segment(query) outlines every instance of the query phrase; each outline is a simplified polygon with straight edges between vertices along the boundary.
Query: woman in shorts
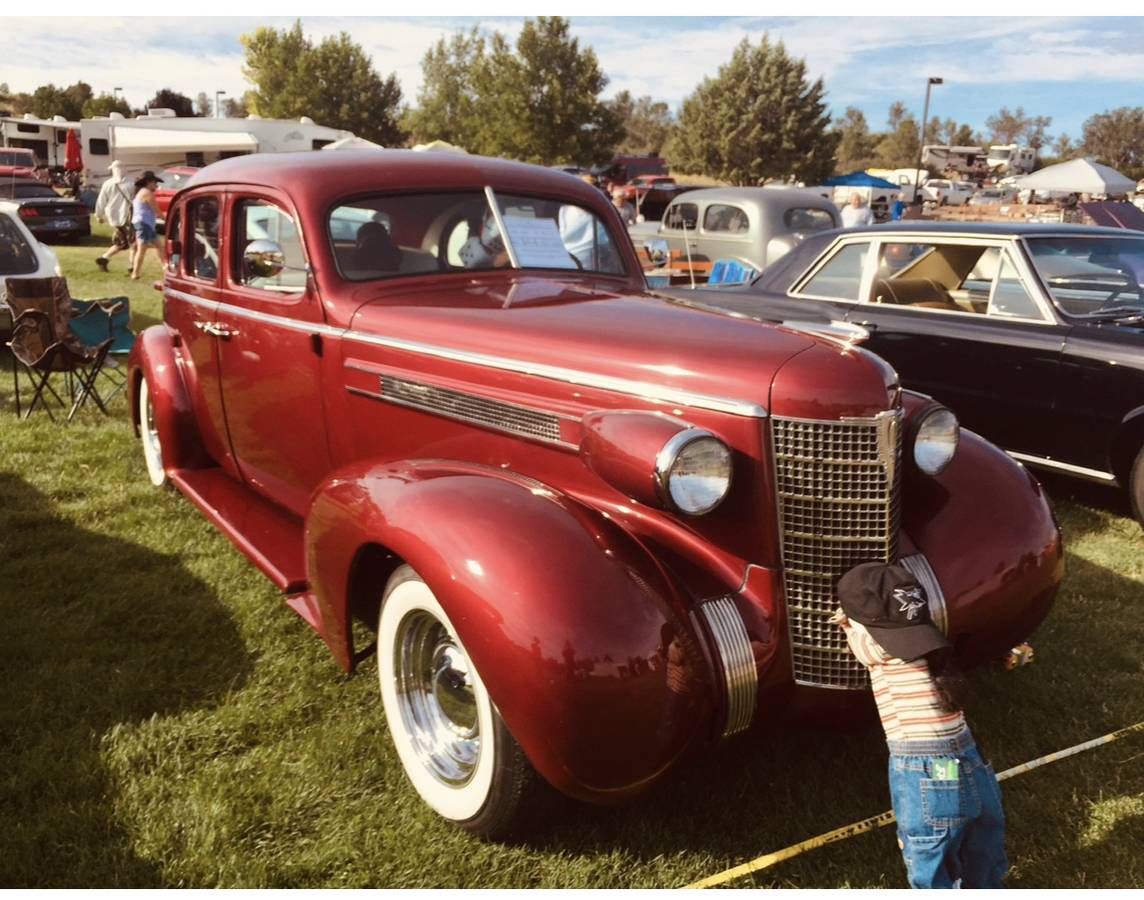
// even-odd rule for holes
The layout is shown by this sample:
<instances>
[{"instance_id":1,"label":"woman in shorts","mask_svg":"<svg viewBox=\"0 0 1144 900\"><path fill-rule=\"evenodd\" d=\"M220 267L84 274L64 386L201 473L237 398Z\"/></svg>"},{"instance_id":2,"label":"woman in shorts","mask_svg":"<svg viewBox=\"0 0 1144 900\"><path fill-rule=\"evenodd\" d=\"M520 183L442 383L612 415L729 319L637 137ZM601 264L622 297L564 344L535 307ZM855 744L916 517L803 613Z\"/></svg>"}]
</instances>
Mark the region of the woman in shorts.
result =
<instances>
[{"instance_id":1,"label":"woman in shorts","mask_svg":"<svg viewBox=\"0 0 1144 900\"><path fill-rule=\"evenodd\" d=\"M154 190L161 181L152 171L147 171L135 182L136 192L132 205L132 222L136 235L136 246L131 277L134 281L139 279L142 266L147 249L154 248L162 263L163 255L156 227L158 208L154 195Z\"/></svg>"}]
</instances>

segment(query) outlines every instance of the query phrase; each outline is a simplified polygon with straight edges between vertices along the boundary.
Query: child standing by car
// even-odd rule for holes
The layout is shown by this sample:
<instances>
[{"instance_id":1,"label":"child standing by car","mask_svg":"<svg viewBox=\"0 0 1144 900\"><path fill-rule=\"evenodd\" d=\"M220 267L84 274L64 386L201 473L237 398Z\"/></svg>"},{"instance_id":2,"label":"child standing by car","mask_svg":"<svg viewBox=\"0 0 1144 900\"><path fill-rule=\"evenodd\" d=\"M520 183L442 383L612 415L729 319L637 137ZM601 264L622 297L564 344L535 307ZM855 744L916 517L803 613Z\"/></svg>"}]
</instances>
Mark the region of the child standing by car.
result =
<instances>
[{"instance_id":1,"label":"child standing by car","mask_svg":"<svg viewBox=\"0 0 1144 900\"><path fill-rule=\"evenodd\" d=\"M948 651L951 645L931 621L925 590L907 569L896 565L865 563L844 574L836 587L840 608L831 621L843 627L851 652L867 668L889 749L889 787L910 886L914 888L1000 888L1009 865L1004 848L1004 820L999 786L991 766L982 759L961 711L935 681L927 659Z\"/></svg>"}]
</instances>

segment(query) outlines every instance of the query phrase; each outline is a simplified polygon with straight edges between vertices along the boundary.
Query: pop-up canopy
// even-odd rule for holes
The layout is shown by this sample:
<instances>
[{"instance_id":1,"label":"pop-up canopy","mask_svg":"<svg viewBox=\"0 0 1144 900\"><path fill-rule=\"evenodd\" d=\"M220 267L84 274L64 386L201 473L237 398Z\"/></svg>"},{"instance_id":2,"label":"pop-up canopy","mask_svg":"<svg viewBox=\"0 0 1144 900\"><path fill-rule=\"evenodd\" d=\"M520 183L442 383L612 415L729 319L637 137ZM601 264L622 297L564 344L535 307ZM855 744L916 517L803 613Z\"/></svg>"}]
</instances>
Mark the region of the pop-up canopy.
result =
<instances>
[{"instance_id":1,"label":"pop-up canopy","mask_svg":"<svg viewBox=\"0 0 1144 900\"><path fill-rule=\"evenodd\" d=\"M832 178L825 181L823 185L834 187L838 186L859 187L865 187L883 189L900 190L902 186L896 185L878 177L870 175L864 171L858 171L849 174Z\"/></svg>"},{"instance_id":2,"label":"pop-up canopy","mask_svg":"<svg viewBox=\"0 0 1144 900\"><path fill-rule=\"evenodd\" d=\"M1051 166L1015 180L1018 187L1042 191L1115 195L1130 193L1136 189L1136 183L1112 168L1098 163L1090 159L1077 159Z\"/></svg>"}]
</instances>

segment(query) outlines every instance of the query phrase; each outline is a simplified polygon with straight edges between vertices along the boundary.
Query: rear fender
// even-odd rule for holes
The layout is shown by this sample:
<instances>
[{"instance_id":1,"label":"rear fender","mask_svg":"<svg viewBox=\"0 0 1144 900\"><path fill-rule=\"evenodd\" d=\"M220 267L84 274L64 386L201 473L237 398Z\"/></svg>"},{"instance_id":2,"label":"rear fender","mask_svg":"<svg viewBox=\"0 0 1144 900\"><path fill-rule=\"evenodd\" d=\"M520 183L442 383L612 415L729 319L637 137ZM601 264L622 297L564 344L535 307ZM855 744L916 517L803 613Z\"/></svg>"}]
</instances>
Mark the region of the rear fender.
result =
<instances>
[{"instance_id":1,"label":"rear fender","mask_svg":"<svg viewBox=\"0 0 1144 900\"><path fill-rule=\"evenodd\" d=\"M306 523L309 580L320 605L324 636L341 663L349 668L352 656L348 601L352 569L362 548L380 546L415 569L442 603L509 729L537 770L561 791L594 802L616 801L644 786L673 763L697 737L710 735L717 695L704 653L682 614L683 600L670 578L638 542L608 519L533 480L485 467L443 462L415 462L371 466L365 462L335 475L318 490ZM372 586L379 596L385 584Z\"/></svg>"},{"instance_id":2,"label":"rear fender","mask_svg":"<svg viewBox=\"0 0 1144 900\"><path fill-rule=\"evenodd\" d=\"M164 467L170 469L204 468L213 464L202 445L193 409L174 344L174 334L164 323L147 328L139 334L131 350L128 367L130 415L137 437L139 433L139 390L143 377L147 379L161 444Z\"/></svg>"}]
</instances>

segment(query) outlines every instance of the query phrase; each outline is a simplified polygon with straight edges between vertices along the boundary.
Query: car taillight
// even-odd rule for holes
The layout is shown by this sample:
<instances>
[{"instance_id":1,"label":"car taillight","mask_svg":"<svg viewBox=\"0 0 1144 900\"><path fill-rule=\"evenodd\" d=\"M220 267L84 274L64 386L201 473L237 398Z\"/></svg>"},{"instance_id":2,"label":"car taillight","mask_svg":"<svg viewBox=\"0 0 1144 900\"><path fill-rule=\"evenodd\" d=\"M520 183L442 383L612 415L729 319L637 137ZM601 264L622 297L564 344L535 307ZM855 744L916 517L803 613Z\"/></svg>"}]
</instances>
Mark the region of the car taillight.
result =
<instances>
[{"instance_id":1,"label":"car taillight","mask_svg":"<svg viewBox=\"0 0 1144 900\"><path fill-rule=\"evenodd\" d=\"M19 208L18 213L21 217L28 218L36 217L40 215L39 209L23 206Z\"/></svg>"}]
</instances>

